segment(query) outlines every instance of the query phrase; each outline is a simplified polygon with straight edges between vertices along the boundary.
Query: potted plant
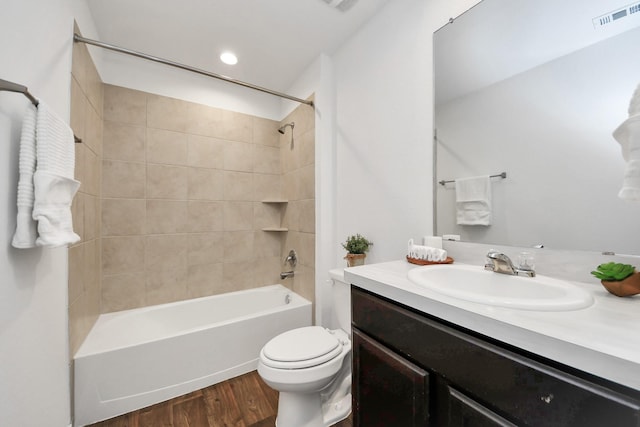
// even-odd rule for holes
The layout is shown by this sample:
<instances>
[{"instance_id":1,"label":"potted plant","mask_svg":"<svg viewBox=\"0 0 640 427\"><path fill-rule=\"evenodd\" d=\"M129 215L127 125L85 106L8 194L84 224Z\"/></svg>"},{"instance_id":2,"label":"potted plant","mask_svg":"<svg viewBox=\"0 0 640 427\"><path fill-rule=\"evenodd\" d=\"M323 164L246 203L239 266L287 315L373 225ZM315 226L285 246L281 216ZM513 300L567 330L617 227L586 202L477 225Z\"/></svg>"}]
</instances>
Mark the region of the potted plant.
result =
<instances>
[{"instance_id":1,"label":"potted plant","mask_svg":"<svg viewBox=\"0 0 640 427\"><path fill-rule=\"evenodd\" d=\"M357 235L352 235L347 238L346 242L342 243L343 248L349 253L343 258L347 260L348 267L351 267L364 264L364 260L366 256L366 253L373 244L373 243L368 240L360 234L355 234Z\"/></svg>"},{"instance_id":2,"label":"potted plant","mask_svg":"<svg viewBox=\"0 0 640 427\"><path fill-rule=\"evenodd\" d=\"M633 265L610 262L598 266L596 271L592 271L591 274L600 279L603 286L611 293L619 297L630 296L640 294L640 273L636 272L635 268Z\"/></svg>"}]
</instances>

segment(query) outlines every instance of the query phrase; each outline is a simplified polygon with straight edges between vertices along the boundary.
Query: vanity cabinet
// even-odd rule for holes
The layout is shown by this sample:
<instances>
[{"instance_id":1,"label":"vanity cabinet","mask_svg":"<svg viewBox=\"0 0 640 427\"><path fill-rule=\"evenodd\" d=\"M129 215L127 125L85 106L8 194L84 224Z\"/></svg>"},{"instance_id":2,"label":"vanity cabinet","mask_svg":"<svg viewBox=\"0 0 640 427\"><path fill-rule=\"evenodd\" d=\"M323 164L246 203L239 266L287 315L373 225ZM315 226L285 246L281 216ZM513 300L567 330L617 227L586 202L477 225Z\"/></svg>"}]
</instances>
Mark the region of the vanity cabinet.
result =
<instances>
[{"instance_id":1,"label":"vanity cabinet","mask_svg":"<svg viewBox=\"0 0 640 427\"><path fill-rule=\"evenodd\" d=\"M393 427L416 426L513 426L640 427L640 393L580 373L475 334L353 286L352 291L353 353L353 397L354 425L360 427L385 426Z\"/></svg>"}]
</instances>

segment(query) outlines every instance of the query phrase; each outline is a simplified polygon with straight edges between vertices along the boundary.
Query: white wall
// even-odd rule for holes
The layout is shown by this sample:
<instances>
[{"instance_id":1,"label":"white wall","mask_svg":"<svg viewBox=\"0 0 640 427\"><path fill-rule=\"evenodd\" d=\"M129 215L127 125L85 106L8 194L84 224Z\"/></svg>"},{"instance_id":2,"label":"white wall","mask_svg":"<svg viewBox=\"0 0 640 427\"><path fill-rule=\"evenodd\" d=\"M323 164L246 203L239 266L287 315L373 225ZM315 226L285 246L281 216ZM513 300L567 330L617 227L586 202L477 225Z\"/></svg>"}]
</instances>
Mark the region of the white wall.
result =
<instances>
[{"instance_id":1,"label":"white wall","mask_svg":"<svg viewBox=\"0 0 640 427\"><path fill-rule=\"evenodd\" d=\"M432 128L433 106L432 71L432 35L435 30L476 3L478 0L461 0L454 2L443 0L393 0L385 7L333 56L336 81L337 105L337 195L336 200L338 245L350 234L361 233L374 242L366 262L374 262L402 258L406 251L406 241L412 237L417 238L432 231ZM340 247L335 265L344 265L343 252Z\"/></svg>"},{"instance_id":2,"label":"white wall","mask_svg":"<svg viewBox=\"0 0 640 427\"><path fill-rule=\"evenodd\" d=\"M18 161L18 146L22 117L28 101L19 94L0 92L0 209L4 218L0 230L0 426L68 426L70 421L69 365L67 323L67 249L41 249L15 250L10 245L15 226ZM73 18L73 10L77 10L79 18L87 19L89 15L81 1L63 0L5 0L0 18L0 55L1 61L0 78L28 86L31 92L49 105L62 117L68 120L70 104L70 82Z\"/></svg>"}]
</instances>

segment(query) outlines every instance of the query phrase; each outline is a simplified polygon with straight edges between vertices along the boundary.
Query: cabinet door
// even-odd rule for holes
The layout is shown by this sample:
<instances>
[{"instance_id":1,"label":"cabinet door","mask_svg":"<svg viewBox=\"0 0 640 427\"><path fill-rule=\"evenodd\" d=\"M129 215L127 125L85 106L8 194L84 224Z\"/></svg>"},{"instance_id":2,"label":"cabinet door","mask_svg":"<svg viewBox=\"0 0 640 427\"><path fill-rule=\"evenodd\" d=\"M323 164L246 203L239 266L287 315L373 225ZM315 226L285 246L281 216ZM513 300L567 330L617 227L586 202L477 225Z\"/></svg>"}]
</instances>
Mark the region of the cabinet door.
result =
<instances>
[{"instance_id":1,"label":"cabinet door","mask_svg":"<svg viewBox=\"0 0 640 427\"><path fill-rule=\"evenodd\" d=\"M515 425L496 414L487 408L478 403L449 386L449 400L448 398L449 407L448 416L449 420L447 425L450 427L516 427Z\"/></svg>"},{"instance_id":2,"label":"cabinet door","mask_svg":"<svg viewBox=\"0 0 640 427\"><path fill-rule=\"evenodd\" d=\"M429 377L426 371L406 360L354 328L353 333L353 385L354 427L409 427L428 426L429 412Z\"/></svg>"}]
</instances>

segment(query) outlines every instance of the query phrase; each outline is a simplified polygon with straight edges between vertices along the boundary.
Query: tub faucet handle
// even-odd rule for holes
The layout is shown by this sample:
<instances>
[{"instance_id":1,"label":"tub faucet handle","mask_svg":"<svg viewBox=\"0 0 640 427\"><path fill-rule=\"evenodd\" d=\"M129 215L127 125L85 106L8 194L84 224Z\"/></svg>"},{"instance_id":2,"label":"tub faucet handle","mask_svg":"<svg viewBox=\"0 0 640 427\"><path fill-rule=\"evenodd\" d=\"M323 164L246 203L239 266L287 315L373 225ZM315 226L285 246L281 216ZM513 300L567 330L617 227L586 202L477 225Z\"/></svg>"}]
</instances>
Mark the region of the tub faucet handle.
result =
<instances>
[{"instance_id":1,"label":"tub faucet handle","mask_svg":"<svg viewBox=\"0 0 640 427\"><path fill-rule=\"evenodd\" d=\"M283 266L289 264L291 268L295 268L297 264L297 255L294 249L291 249L288 255L284 260Z\"/></svg>"}]
</instances>

